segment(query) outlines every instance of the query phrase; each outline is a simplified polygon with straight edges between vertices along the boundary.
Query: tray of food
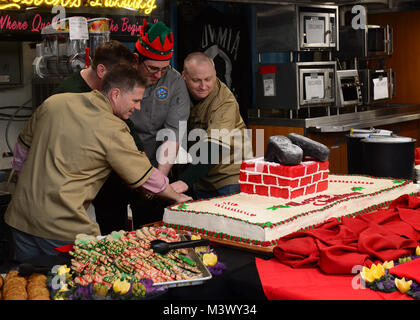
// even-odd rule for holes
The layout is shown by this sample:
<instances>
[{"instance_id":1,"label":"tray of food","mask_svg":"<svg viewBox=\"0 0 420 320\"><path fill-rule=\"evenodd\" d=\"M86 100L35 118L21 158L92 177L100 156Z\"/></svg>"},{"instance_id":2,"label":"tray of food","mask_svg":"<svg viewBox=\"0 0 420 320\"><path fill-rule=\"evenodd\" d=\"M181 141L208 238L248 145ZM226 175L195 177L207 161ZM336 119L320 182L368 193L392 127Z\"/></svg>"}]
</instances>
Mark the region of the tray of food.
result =
<instances>
[{"instance_id":1,"label":"tray of food","mask_svg":"<svg viewBox=\"0 0 420 320\"><path fill-rule=\"evenodd\" d=\"M211 279L215 264L209 264L209 270L204 262L209 263L205 256L212 256L213 254L203 252L213 251L207 245L209 241L205 239L197 240L191 239L185 235L176 233L175 229L155 226L148 226L131 232L123 231L113 232L109 235L98 237L81 234L77 236L73 245L61 247L59 251L68 253L70 256L63 265L58 264L51 267L39 267L29 264L20 264L17 269L0 276L0 299L15 300L37 299L82 300L126 300L153 299L164 294L167 289L175 287L199 285ZM36 292L29 290L35 280L42 285L42 290L35 286Z\"/></svg>"},{"instance_id":2,"label":"tray of food","mask_svg":"<svg viewBox=\"0 0 420 320\"><path fill-rule=\"evenodd\" d=\"M169 243L186 241L185 235L177 234L175 230L170 228L150 226L129 232L123 231L114 232L104 237L94 237L86 235L78 235L73 246L73 250L69 252L72 257L71 267L74 274L75 283L83 285L93 282L97 282L109 285L120 279L133 283L145 279L151 279L155 287L165 286L170 288L184 286L199 285L213 277L193 248L184 248L172 250L164 254L154 252L151 246L152 241L159 240Z\"/></svg>"}]
</instances>

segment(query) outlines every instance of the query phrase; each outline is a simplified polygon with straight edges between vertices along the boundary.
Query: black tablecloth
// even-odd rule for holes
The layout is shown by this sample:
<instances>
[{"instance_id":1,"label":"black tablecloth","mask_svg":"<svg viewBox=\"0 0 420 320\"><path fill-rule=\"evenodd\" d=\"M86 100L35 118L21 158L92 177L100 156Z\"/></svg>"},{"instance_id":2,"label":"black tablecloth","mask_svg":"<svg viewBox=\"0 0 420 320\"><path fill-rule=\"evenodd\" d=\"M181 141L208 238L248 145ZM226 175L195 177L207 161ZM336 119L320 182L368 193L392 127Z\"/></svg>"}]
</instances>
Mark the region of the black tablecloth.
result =
<instances>
[{"instance_id":1,"label":"black tablecloth","mask_svg":"<svg viewBox=\"0 0 420 320\"><path fill-rule=\"evenodd\" d=\"M156 298L162 300L231 300L241 299L266 300L259 278L255 263L255 256L264 259L270 258L265 255L257 255L253 253L220 246L213 247L218 255L218 260L222 262L227 266L221 275L217 275L206 281L202 284L190 286L178 287L169 289L163 294ZM40 256L25 262L33 264L34 266L47 267L52 268L54 265L61 264L71 265L71 257L67 254L61 254L57 256ZM5 273L12 269L16 269L17 264L11 262L2 266L0 273Z\"/></svg>"},{"instance_id":2,"label":"black tablecloth","mask_svg":"<svg viewBox=\"0 0 420 320\"><path fill-rule=\"evenodd\" d=\"M255 263L255 254L248 252L225 247L214 247L220 261L224 263L227 267L221 275L214 276L203 284L195 286L172 288L168 290L167 294L164 298L174 300L218 300L241 299L263 300L266 299L261 285ZM256 255L261 258L266 259L269 257L262 255Z\"/></svg>"},{"instance_id":3,"label":"black tablecloth","mask_svg":"<svg viewBox=\"0 0 420 320\"><path fill-rule=\"evenodd\" d=\"M222 274L211 279L200 285L171 288L151 299L131 301L74 301L67 301L64 309L61 302L53 303L44 300L31 305L32 310L43 312L48 308L50 314L56 312L62 317L68 317L75 318L71 308L78 310L83 306L83 315L91 315L97 318L103 315L107 317L117 309L128 314L142 314L147 313L149 317L154 316L159 319L240 319L244 318L251 319L267 319L280 310L295 310L299 316L313 317L319 314L325 317L325 310L331 308L346 307L346 315L354 314L359 315L367 306L370 313L372 301L367 301L368 305L358 301L304 301L303 306L301 301L268 301L264 294L255 263L255 257L268 260L270 257L224 247L215 247L219 260L225 263L227 267ZM59 264L70 264L70 256L65 254L57 256L43 256L27 261L38 266L53 266ZM390 303L394 311L396 307L407 309L408 305L397 306L389 301L384 304L379 304L376 300L375 314L385 313ZM2 310L16 311L16 301L2 301ZM188 308L195 308L195 315L178 313L186 310ZM69 312L63 314L63 310L69 310Z\"/></svg>"}]
</instances>

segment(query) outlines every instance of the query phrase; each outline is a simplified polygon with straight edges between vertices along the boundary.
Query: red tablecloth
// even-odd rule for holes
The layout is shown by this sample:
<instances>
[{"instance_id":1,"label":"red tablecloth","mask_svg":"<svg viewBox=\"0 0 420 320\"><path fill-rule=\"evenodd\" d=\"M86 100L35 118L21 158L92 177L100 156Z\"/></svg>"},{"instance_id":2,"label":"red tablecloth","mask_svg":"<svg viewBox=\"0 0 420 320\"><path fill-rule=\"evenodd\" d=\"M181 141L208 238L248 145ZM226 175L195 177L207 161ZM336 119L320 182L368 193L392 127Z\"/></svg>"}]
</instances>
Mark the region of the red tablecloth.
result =
<instances>
[{"instance_id":1,"label":"red tablecloth","mask_svg":"<svg viewBox=\"0 0 420 320\"><path fill-rule=\"evenodd\" d=\"M280 263L277 259L263 260L256 257L256 264L262 286L267 299L272 300L414 300L405 294L399 292L387 293L378 292L367 288L361 290L360 281L353 278L357 275L328 275L323 273L317 268L293 268Z\"/></svg>"},{"instance_id":2,"label":"red tablecloth","mask_svg":"<svg viewBox=\"0 0 420 320\"><path fill-rule=\"evenodd\" d=\"M390 273L400 278L406 278L406 280L412 279L420 283L420 258L418 258L413 260L399 265L389 270Z\"/></svg>"},{"instance_id":3,"label":"red tablecloth","mask_svg":"<svg viewBox=\"0 0 420 320\"><path fill-rule=\"evenodd\" d=\"M360 279L355 278L356 274L355 268L361 269L364 264L368 266L372 263L395 260L400 257L413 254L420 241L420 199L415 196L403 195L392 202L388 209L352 218L343 218L341 222L336 219L330 219L316 228L311 230L296 232L284 237L274 249L275 258L267 261L257 259L256 264L264 292L268 299L410 299L410 297L399 293L382 293L367 289L360 285Z\"/></svg>"}]
</instances>

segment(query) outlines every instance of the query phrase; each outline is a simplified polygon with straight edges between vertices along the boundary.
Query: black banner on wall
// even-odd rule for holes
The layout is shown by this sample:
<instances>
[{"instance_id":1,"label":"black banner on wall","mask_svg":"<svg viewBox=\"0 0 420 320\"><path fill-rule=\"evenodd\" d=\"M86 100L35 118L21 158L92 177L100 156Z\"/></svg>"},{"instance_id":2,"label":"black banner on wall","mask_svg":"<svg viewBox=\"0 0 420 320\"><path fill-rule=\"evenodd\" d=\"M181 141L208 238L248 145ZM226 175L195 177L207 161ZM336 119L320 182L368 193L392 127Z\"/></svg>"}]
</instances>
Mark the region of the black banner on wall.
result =
<instances>
[{"instance_id":1,"label":"black banner on wall","mask_svg":"<svg viewBox=\"0 0 420 320\"><path fill-rule=\"evenodd\" d=\"M234 94L240 106L240 112L246 124L247 122L247 110L251 107L252 99L252 80L251 61L250 38L248 27L248 23L244 22L246 18L246 8L242 6L237 7L232 11L232 7L228 8L229 13L225 13L208 6L193 6L183 5L178 8L179 32L177 49L178 51L178 66L181 71L183 66L183 61L188 54L195 51L199 51L204 52L213 59L216 67L217 75L231 90Z\"/></svg>"}]
</instances>

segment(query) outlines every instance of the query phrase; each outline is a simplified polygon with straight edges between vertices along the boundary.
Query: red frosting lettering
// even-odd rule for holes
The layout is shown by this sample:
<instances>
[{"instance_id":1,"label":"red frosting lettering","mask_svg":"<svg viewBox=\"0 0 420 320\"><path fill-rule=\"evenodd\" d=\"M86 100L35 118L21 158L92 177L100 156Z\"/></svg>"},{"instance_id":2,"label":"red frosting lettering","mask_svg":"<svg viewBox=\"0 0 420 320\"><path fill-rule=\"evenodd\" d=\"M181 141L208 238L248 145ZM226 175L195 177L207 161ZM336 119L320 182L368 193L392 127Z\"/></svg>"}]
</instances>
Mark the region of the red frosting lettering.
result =
<instances>
[{"instance_id":1,"label":"red frosting lettering","mask_svg":"<svg viewBox=\"0 0 420 320\"><path fill-rule=\"evenodd\" d=\"M363 194L359 192L354 192L352 193L345 194L339 195L318 195L314 197L306 199L301 202L297 202L293 201L286 203L286 205L293 206L300 206L305 205L311 203L316 206L323 206L337 201L346 198L353 196L359 195Z\"/></svg>"}]
</instances>

